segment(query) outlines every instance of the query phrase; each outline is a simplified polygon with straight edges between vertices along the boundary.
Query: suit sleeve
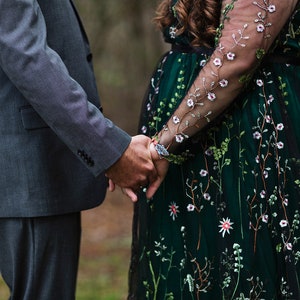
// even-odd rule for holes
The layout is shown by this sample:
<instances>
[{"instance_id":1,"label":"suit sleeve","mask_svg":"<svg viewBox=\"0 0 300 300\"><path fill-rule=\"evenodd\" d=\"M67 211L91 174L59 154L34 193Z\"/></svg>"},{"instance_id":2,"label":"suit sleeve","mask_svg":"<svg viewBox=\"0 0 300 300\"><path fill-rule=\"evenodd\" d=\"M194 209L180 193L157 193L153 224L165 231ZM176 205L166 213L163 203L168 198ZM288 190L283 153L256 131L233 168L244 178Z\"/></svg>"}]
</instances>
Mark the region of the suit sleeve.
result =
<instances>
[{"instance_id":1,"label":"suit sleeve","mask_svg":"<svg viewBox=\"0 0 300 300\"><path fill-rule=\"evenodd\" d=\"M23 95L42 118L64 143L79 157L88 156L90 160L88 166L93 174L97 176L111 166L122 154L129 145L131 137L103 116L99 109L88 101L86 93L78 83L70 76L66 67L58 54L47 45L46 26L44 18L37 0L0 0L0 66L12 83Z\"/></svg>"}]
</instances>

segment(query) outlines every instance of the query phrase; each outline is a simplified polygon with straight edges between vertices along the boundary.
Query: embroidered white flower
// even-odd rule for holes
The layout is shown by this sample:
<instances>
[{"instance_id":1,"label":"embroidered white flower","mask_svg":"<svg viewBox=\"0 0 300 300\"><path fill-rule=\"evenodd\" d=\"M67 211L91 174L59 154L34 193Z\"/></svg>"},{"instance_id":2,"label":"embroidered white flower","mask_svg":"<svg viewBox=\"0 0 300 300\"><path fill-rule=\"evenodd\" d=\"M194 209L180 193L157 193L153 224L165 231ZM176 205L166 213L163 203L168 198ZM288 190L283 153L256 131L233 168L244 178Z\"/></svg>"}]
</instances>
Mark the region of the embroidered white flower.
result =
<instances>
[{"instance_id":1,"label":"embroidered white flower","mask_svg":"<svg viewBox=\"0 0 300 300\"><path fill-rule=\"evenodd\" d=\"M186 103L188 107L193 108L195 104L193 99L189 98L190 99L187 99Z\"/></svg>"},{"instance_id":2,"label":"embroidered white flower","mask_svg":"<svg viewBox=\"0 0 300 300\"><path fill-rule=\"evenodd\" d=\"M264 170L263 173L264 178L268 178L268 176L269 174L267 170Z\"/></svg>"},{"instance_id":3,"label":"embroidered white flower","mask_svg":"<svg viewBox=\"0 0 300 300\"><path fill-rule=\"evenodd\" d=\"M235 53L231 52L230 52L228 54L227 52L226 58L227 56L227 60L233 61L235 58Z\"/></svg>"},{"instance_id":4,"label":"embroidered white flower","mask_svg":"<svg viewBox=\"0 0 300 300\"><path fill-rule=\"evenodd\" d=\"M228 86L228 80L224 79L220 80L222 81L219 81L220 86L223 88Z\"/></svg>"},{"instance_id":5,"label":"embroidered white flower","mask_svg":"<svg viewBox=\"0 0 300 300\"><path fill-rule=\"evenodd\" d=\"M265 198L266 194L266 192L267 191L263 190L260 192L260 196L262 199Z\"/></svg>"},{"instance_id":6,"label":"embroidered white flower","mask_svg":"<svg viewBox=\"0 0 300 300\"><path fill-rule=\"evenodd\" d=\"M214 65L218 67L222 66L222 62L220 58L215 58L213 61Z\"/></svg>"},{"instance_id":7,"label":"embroidered white flower","mask_svg":"<svg viewBox=\"0 0 300 300\"><path fill-rule=\"evenodd\" d=\"M271 123L271 119L272 120L270 115L266 115L265 119L267 123Z\"/></svg>"},{"instance_id":8,"label":"embroidered white flower","mask_svg":"<svg viewBox=\"0 0 300 300\"><path fill-rule=\"evenodd\" d=\"M279 149L283 149L284 147L284 143L282 142L278 142L277 144L276 142L276 147Z\"/></svg>"},{"instance_id":9,"label":"embroidered white flower","mask_svg":"<svg viewBox=\"0 0 300 300\"><path fill-rule=\"evenodd\" d=\"M182 135L178 134L176 135L175 136L175 141L178 143L182 143L184 139L184 137Z\"/></svg>"},{"instance_id":10,"label":"embroidered white flower","mask_svg":"<svg viewBox=\"0 0 300 300\"><path fill-rule=\"evenodd\" d=\"M206 150L205 153L207 156L212 156L213 154L213 150L210 148Z\"/></svg>"},{"instance_id":11,"label":"embroidered white flower","mask_svg":"<svg viewBox=\"0 0 300 300\"><path fill-rule=\"evenodd\" d=\"M274 5L269 5L268 7L268 11L271 13L275 12L276 10L276 6Z\"/></svg>"},{"instance_id":12,"label":"embroidered white flower","mask_svg":"<svg viewBox=\"0 0 300 300\"><path fill-rule=\"evenodd\" d=\"M257 131L253 133L253 138L258 140L259 139L261 138L261 133Z\"/></svg>"},{"instance_id":13,"label":"embroidered white flower","mask_svg":"<svg viewBox=\"0 0 300 300\"><path fill-rule=\"evenodd\" d=\"M230 229L234 229L233 228L231 225L235 224L228 218L224 218L222 219L224 220L220 221L220 225L217 227L221 227L220 228L219 232L222 233L222 237L224 237L226 232L227 233L230 234Z\"/></svg>"},{"instance_id":14,"label":"embroidered white flower","mask_svg":"<svg viewBox=\"0 0 300 300\"><path fill-rule=\"evenodd\" d=\"M147 111L150 111L151 109L151 104L149 102L147 105Z\"/></svg>"},{"instance_id":15,"label":"embroidered white flower","mask_svg":"<svg viewBox=\"0 0 300 300\"><path fill-rule=\"evenodd\" d=\"M257 32L261 32L259 33L264 32L265 28L266 27L262 24L258 24L257 27Z\"/></svg>"},{"instance_id":16,"label":"embroidered white flower","mask_svg":"<svg viewBox=\"0 0 300 300\"><path fill-rule=\"evenodd\" d=\"M259 163L260 159L259 161L259 157L258 154L255 158L255 162L258 163Z\"/></svg>"},{"instance_id":17,"label":"embroidered white flower","mask_svg":"<svg viewBox=\"0 0 300 300\"><path fill-rule=\"evenodd\" d=\"M206 60L201 60L199 64L202 68L203 67L206 65Z\"/></svg>"},{"instance_id":18,"label":"embroidered white flower","mask_svg":"<svg viewBox=\"0 0 300 300\"><path fill-rule=\"evenodd\" d=\"M199 173L201 177L203 177L207 176L208 173L209 172L203 169L201 169L200 173Z\"/></svg>"},{"instance_id":19,"label":"embroidered white flower","mask_svg":"<svg viewBox=\"0 0 300 300\"><path fill-rule=\"evenodd\" d=\"M258 79L257 78L256 83L259 87L263 86L263 81L260 79Z\"/></svg>"},{"instance_id":20,"label":"embroidered white flower","mask_svg":"<svg viewBox=\"0 0 300 300\"><path fill-rule=\"evenodd\" d=\"M276 129L280 131L282 131L284 129L284 125L282 123L278 123L280 124L277 124Z\"/></svg>"},{"instance_id":21,"label":"embroidered white flower","mask_svg":"<svg viewBox=\"0 0 300 300\"><path fill-rule=\"evenodd\" d=\"M144 135L147 131L147 127L145 126L144 125L141 129L141 130Z\"/></svg>"},{"instance_id":22,"label":"embroidered white flower","mask_svg":"<svg viewBox=\"0 0 300 300\"><path fill-rule=\"evenodd\" d=\"M209 101L213 101L217 98L216 97L215 93L211 92L210 91L207 95Z\"/></svg>"},{"instance_id":23,"label":"embroidered white flower","mask_svg":"<svg viewBox=\"0 0 300 300\"><path fill-rule=\"evenodd\" d=\"M286 206L288 206L288 203L289 201L286 197L283 201L283 204Z\"/></svg>"},{"instance_id":24,"label":"embroidered white flower","mask_svg":"<svg viewBox=\"0 0 300 300\"><path fill-rule=\"evenodd\" d=\"M262 222L267 223L268 223L269 216L266 214L265 213L262 217Z\"/></svg>"},{"instance_id":25,"label":"embroidered white flower","mask_svg":"<svg viewBox=\"0 0 300 300\"><path fill-rule=\"evenodd\" d=\"M292 247L292 243L287 243L286 246L287 251L288 250L292 250L293 246Z\"/></svg>"},{"instance_id":26,"label":"embroidered white flower","mask_svg":"<svg viewBox=\"0 0 300 300\"><path fill-rule=\"evenodd\" d=\"M176 124L180 123L180 121L179 117L175 116L174 115L172 119L174 124Z\"/></svg>"},{"instance_id":27,"label":"embroidered white flower","mask_svg":"<svg viewBox=\"0 0 300 300\"><path fill-rule=\"evenodd\" d=\"M175 202L171 202L169 206L169 209L170 215L173 221L175 221L175 219L177 216L177 215L180 211L178 210L179 206L177 206Z\"/></svg>"},{"instance_id":28,"label":"embroidered white flower","mask_svg":"<svg viewBox=\"0 0 300 300\"><path fill-rule=\"evenodd\" d=\"M273 95L269 95L267 103L269 104L273 102L274 100L274 96Z\"/></svg>"},{"instance_id":29,"label":"embroidered white flower","mask_svg":"<svg viewBox=\"0 0 300 300\"><path fill-rule=\"evenodd\" d=\"M194 211L195 210L195 206L193 204L189 204L187 207L187 211L190 212Z\"/></svg>"},{"instance_id":30,"label":"embroidered white flower","mask_svg":"<svg viewBox=\"0 0 300 300\"><path fill-rule=\"evenodd\" d=\"M288 225L288 221L286 220L281 220L280 223L279 223L282 228L287 226Z\"/></svg>"},{"instance_id":31,"label":"embroidered white flower","mask_svg":"<svg viewBox=\"0 0 300 300\"><path fill-rule=\"evenodd\" d=\"M203 196L205 200L209 201L211 198L210 194L208 193L204 193Z\"/></svg>"},{"instance_id":32,"label":"embroidered white flower","mask_svg":"<svg viewBox=\"0 0 300 300\"><path fill-rule=\"evenodd\" d=\"M177 28L173 26L171 26L169 30L170 37L173 39L175 39L176 38Z\"/></svg>"}]
</instances>

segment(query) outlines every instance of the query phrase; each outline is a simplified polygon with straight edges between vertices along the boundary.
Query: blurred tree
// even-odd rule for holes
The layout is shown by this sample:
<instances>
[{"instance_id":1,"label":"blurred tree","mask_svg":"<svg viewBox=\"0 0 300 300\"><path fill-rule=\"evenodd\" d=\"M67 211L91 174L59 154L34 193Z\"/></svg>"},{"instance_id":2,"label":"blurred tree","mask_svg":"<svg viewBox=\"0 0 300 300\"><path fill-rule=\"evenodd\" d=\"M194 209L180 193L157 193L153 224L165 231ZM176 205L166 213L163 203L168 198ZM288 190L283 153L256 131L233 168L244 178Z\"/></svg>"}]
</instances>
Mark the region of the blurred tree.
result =
<instances>
[{"instance_id":1,"label":"blurred tree","mask_svg":"<svg viewBox=\"0 0 300 300\"><path fill-rule=\"evenodd\" d=\"M75 3L78 8L89 38L94 58L94 66L105 115L131 134L135 134L137 129L138 118L143 97L151 74L158 59L164 51L165 46L159 33L152 22L155 13L156 1L142 0L75 0Z\"/></svg>"}]
</instances>

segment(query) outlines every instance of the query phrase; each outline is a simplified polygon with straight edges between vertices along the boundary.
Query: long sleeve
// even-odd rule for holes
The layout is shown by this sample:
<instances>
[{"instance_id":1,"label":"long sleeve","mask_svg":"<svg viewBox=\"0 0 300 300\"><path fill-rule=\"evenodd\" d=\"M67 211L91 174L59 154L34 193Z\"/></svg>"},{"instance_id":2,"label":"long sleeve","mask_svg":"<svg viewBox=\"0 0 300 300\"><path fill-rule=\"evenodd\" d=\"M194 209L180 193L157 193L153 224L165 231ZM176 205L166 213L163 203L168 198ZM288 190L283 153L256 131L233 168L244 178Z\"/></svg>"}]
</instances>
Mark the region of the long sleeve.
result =
<instances>
[{"instance_id":1,"label":"long sleeve","mask_svg":"<svg viewBox=\"0 0 300 300\"><path fill-rule=\"evenodd\" d=\"M80 154L84 153L93 159L93 163L88 166L91 172L96 176L100 174L117 160L126 149L130 141L130 136L124 132L103 116L99 109L93 103L95 99L88 99L89 96L79 83L71 76L61 56L48 45L49 33L48 26L53 26L45 21L45 17L49 10L53 11L61 9L62 13L58 14L58 22L66 16L72 16L72 22L76 22L75 15L70 3L66 1L56 2L42 2L40 6L37 0L0 0L0 68L1 74L5 74L9 79L3 79L1 88L3 92L1 96L5 94L5 80L8 88L12 84L28 102L24 104L31 105L38 114L79 159L85 158ZM78 24L66 24L65 28L60 28L51 41L57 44L60 37L62 44L75 50L84 52L83 47L77 50L75 46L81 42L82 36L74 28L80 28ZM87 60L77 61L78 67L78 73L81 69L81 64L87 64ZM71 54L64 60L72 60ZM96 83L92 82L91 87ZM45 6L43 11L41 6Z\"/></svg>"},{"instance_id":2,"label":"long sleeve","mask_svg":"<svg viewBox=\"0 0 300 300\"><path fill-rule=\"evenodd\" d=\"M206 64L200 72L190 89L175 112L158 135L158 141L172 152L181 143L186 139L192 136L204 127L226 109L243 89L251 77L254 71L258 66L264 56L267 52L292 13L298 1L294 0L225 0L222 5L222 12L219 30L217 36L217 45L213 53Z\"/></svg>"}]
</instances>

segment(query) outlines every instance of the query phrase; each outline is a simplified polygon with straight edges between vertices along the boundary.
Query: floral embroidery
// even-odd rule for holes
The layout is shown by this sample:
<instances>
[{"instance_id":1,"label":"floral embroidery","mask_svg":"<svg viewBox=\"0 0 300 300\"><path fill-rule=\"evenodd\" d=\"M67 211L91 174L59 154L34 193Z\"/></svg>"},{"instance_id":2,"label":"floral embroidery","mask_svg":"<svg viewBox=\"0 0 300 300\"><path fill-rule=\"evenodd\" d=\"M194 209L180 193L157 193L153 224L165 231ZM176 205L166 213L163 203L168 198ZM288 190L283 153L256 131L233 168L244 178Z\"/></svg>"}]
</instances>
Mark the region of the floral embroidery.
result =
<instances>
[{"instance_id":1,"label":"floral embroidery","mask_svg":"<svg viewBox=\"0 0 300 300\"><path fill-rule=\"evenodd\" d=\"M256 131L253 133L253 138L259 140L262 136L260 132Z\"/></svg>"},{"instance_id":2,"label":"floral embroidery","mask_svg":"<svg viewBox=\"0 0 300 300\"><path fill-rule=\"evenodd\" d=\"M144 125L141 129L142 133L145 134L147 133L147 127L145 126Z\"/></svg>"},{"instance_id":3,"label":"floral embroidery","mask_svg":"<svg viewBox=\"0 0 300 300\"><path fill-rule=\"evenodd\" d=\"M267 214L265 214L262 216L262 220L264 223L268 223L269 217Z\"/></svg>"},{"instance_id":4,"label":"floral embroidery","mask_svg":"<svg viewBox=\"0 0 300 300\"><path fill-rule=\"evenodd\" d=\"M203 177L207 176L208 175L208 171L203 169L200 171L200 176Z\"/></svg>"},{"instance_id":5,"label":"floral embroidery","mask_svg":"<svg viewBox=\"0 0 300 300\"><path fill-rule=\"evenodd\" d=\"M215 58L213 62L215 66L219 66L218 67L222 65L222 62L220 58Z\"/></svg>"},{"instance_id":6,"label":"floral embroidery","mask_svg":"<svg viewBox=\"0 0 300 300\"><path fill-rule=\"evenodd\" d=\"M278 123L280 124L277 124L276 129L280 131L282 131L284 129L284 125L282 123Z\"/></svg>"},{"instance_id":7,"label":"floral embroidery","mask_svg":"<svg viewBox=\"0 0 300 300\"><path fill-rule=\"evenodd\" d=\"M190 98L187 100L187 106L191 108L195 107L194 106L194 100Z\"/></svg>"},{"instance_id":8,"label":"floral embroidery","mask_svg":"<svg viewBox=\"0 0 300 300\"><path fill-rule=\"evenodd\" d=\"M219 83L222 88L229 86L228 85L228 80L224 79L222 79Z\"/></svg>"},{"instance_id":9,"label":"floral embroidery","mask_svg":"<svg viewBox=\"0 0 300 300\"><path fill-rule=\"evenodd\" d=\"M284 147L284 143L283 142L280 142L276 143L277 148L279 149L283 149Z\"/></svg>"},{"instance_id":10,"label":"floral embroidery","mask_svg":"<svg viewBox=\"0 0 300 300\"><path fill-rule=\"evenodd\" d=\"M171 38L174 39L176 38L177 28L175 27L170 27L169 32Z\"/></svg>"},{"instance_id":11,"label":"floral embroidery","mask_svg":"<svg viewBox=\"0 0 300 300\"><path fill-rule=\"evenodd\" d=\"M195 206L192 204L190 204L187 206L187 210L190 212L194 211L195 210Z\"/></svg>"},{"instance_id":12,"label":"floral embroidery","mask_svg":"<svg viewBox=\"0 0 300 300\"><path fill-rule=\"evenodd\" d=\"M180 120L177 116L173 116L173 122L174 124L178 124L180 121Z\"/></svg>"},{"instance_id":13,"label":"floral embroidery","mask_svg":"<svg viewBox=\"0 0 300 300\"><path fill-rule=\"evenodd\" d=\"M223 218L222 222L221 220L220 222L220 226L219 224L220 229L219 232L222 233L222 237L225 237L225 233L231 234L229 230L233 229L231 225L233 225L233 221L232 223L229 218Z\"/></svg>"},{"instance_id":14,"label":"floral embroidery","mask_svg":"<svg viewBox=\"0 0 300 300\"><path fill-rule=\"evenodd\" d=\"M252 3L257 6L263 10L265 12L260 11L257 15L257 17L259 18L255 19L255 23L257 23L257 32L260 33L264 32L268 26L269 27L272 26L272 23L268 22L266 22L267 16L267 12L272 13L273 13L277 10L276 9L275 5L268 5L267 0L263 0L264 3L262 4L255 1L255 2Z\"/></svg>"},{"instance_id":15,"label":"floral embroidery","mask_svg":"<svg viewBox=\"0 0 300 300\"><path fill-rule=\"evenodd\" d=\"M183 142L184 138L182 135L177 134L175 137L176 141L176 142L181 143Z\"/></svg>"},{"instance_id":16,"label":"floral embroidery","mask_svg":"<svg viewBox=\"0 0 300 300\"><path fill-rule=\"evenodd\" d=\"M220 71L224 64L225 60L230 61L236 60L236 52L234 49L237 47L246 47L246 43L251 38L246 34L249 24L244 24L241 28L232 33L232 46L224 47L220 41L217 47L215 53L219 53L212 60L212 64L216 70L211 72L211 75L217 80L215 81L210 78L202 77L202 87L196 87L195 92L189 95L189 98L186 100L187 106L190 110L179 113L181 115L180 119L176 117L176 121L173 120L173 125L176 126L176 134L174 137L175 142L183 142L178 137L179 133L184 138L188 138L184 133L185 130L193 126L197 127L198 122L204 118L207 122L211 121L210 116L214 112L210 110L205 112L205 100L212 102L215 102L218 97L215 89L219 87L224 88L228 86L228 80L224 78L220 81L219 76ZM253 5L258 7L257 17L253 21L257 24L256 27L258 33L262 32L266 32L266 28L272 27L272 23L268 21L268 14L273 14L276 10L275 5L271 4L266 0L263 0L262 4L254 0ZM234 7L235 0L232 0L231 4L223 11L224 23L221 23L220 28L223 27L229 13ZM256 55L257 59L261 59L265 55L265 50L259 47L256 51ZM247 82L250 77L246 75L239 80L242 82ZM260 88L263 84L263 80L257 78L257 84ZM269 37L269 33L265 33L265 37ZM202 88L205 93L200 93ZM165 128L168 130L168 123ZM204 97L206 94L206 99Z\"/></svg>"},{"instance_id":17,"label":"floral embroidery","mask_svg":"<svg viewBox=\"0 0 300 300\"><path fill-rule=\"evenodd\" d=\"M209 92L208 95L208 100L210 101L214 101L216 98L216 94L212 92Z\"/></svg>"},{"instance_id":18,"label":"floral embroidery","mask_svg":"<svg viewBox=\"0 0 300 300\"><path fill-rule=\"evenodd\" d=\"M282 227L286 227L288 225L288 221L284 220L281 220L280 223L281 228Z\"/></svg>"},{"instance_id":19,"label":"floral embroidery","mask_svg":"<svg viewBox=\"0 0 300 300\"><path fill-rule=\"evenodd\" d=\"M293 104L290 99L291 90L287 80L274 74L267 65L254 73L247 74L239 81L248 83L250 90L233 105L233 113L226 113L217 126L208 127L197 136L189 139L190 150L199 153L191 160L178 167L176 175L182 179L183 191L169 178L156 200L147 202L150 219L155 216L155 201L167 202L164 212L166 218L171 218L172 230L183 243L179 246L173 244L172 237L155 237L158 243L142 250L141 259L147 261L150 275L142 284L145 290L145 299L153 299L160 288L165 290L164 299L177 299L172 284L168 284L166 279L170 273L177 278L180 291L190 293L191 296L182 299L201 299L201 296L215 291L224 295L223 299L270 299L269 283L273 278L258 274L243 263L244 255L248 262L250 252L255 256L260 248L262 239L267 235L269 239L274 239L274 258L291 268L298 268L300 261L300 213L294 200L300 190L300 180L291 176L292 172L299 174L300 160L290 152L286 158L286 152L290 146L287 140L288 127L285 122L284 114ZM220 44L217 48L217 59L210 61L201 54L193 63L195 75L209 62L212 67L211 78L203 78L183 103L189 119L184 119L184 113L176 113L180 123L174 122L173 114L187 92L193 79L185 71L190 62L183 53L178 55L176 65L179 69L175 88L169 94L159 89L163 73L167 74L163 64L175 55L171 50L163 59L151 83L151 91L146 107L147 117L141 127L142 132L152 135L158 132L163 128L168 131L165 121L170 120L179 126L175 136L176 142L181 143L188 138L183 128L194 126L193 120L199 120L214 113L202 110L209 101L216 104L223 99L219 96L233 83L219 73L226 65L233 64L239 59L237 47L246 47L249 40L248 31L249 26L260 37L268 37L272 25L268 17L277 10L272 1L258 0L252 2L256 9L253 15L253 22L242 26L232 33L230 42L225 47ZM221 250L216 254L212 251L206 252L205 234L210 230L204 221L206 217L218 220L215 224ZM278 288L276 292L283 299L294 299L287 274L283 272L278 275ZM298 14L299 23L288 26L283 46L290 41L295 44L295 36L300 35L299 25L300 19ZM182 193L170 203L164 195L164 189L170 187ZM260 46L255 52L255 58L260 59L266 54L264 48ZM242 277L244 287L248 285L247 293L240 292L240 281ZM233 9L234 0L223 10L229 12ZM181 225L185 217L190 225L183 229ZM283 51L294 53L292 47L285 47ZM231 189L234 196L234 202L230 199ZM220 281L216 280L215 274L219 274ZM248 235L253 242L249 244ZM189 239L192 234L194 240Z\"/></svg>"},{"instance_id":20,"label":"floral embroidery","mask_svg":"<svg viewBox=\"0 0 300 300\"><path fill-rule=\"evenodd\" d=\"M204 193L203 196L204 199L208 201L212 198L211 197L209 193Z\"/></svg>"},{"instance_id":21,"label":"floral embroidery","mask_svg":"<svg viewBox=\"0 0 300 300\"><path fill-rule=\"evenodd\" d=\"M256 80L256 84L260 87L263 86L263 81L261 79L257 79L259 80Z\"/></svg>"},{"instance_id":22,"label":"floral embroidery","mask_svg":"<svg viewBox=\"0 0 300 300\"><path fill-rule=\"evenodd\" d=\"M257 32L263 32L265 30L265 26L262 24L258 24L257 27Z\"/></svg>"},{"instance_id":23,"label":"floral embroidery","mask_svg":"<svg viewBox=\"0 0 300 300\"><path fill-rule=\"evenodd\" d=\"M178 211L179 206L177 206L175 202L173 202L169 205L169 209L170 215L172 218L174 222L176 217L177 219L177 214L179 213L179 209Z\"/></svg>"},{"instance_id":24,"label":"floral embroidery","mask_svg":"<svg viewBox=\"0 0 300 300\"><path fill-rule=\"evenodd\" d=\"M235 58L235 53L229 52L228 51L227 55L226 55L228 60L234 60Z\"/></svg>"}]
</instances>

